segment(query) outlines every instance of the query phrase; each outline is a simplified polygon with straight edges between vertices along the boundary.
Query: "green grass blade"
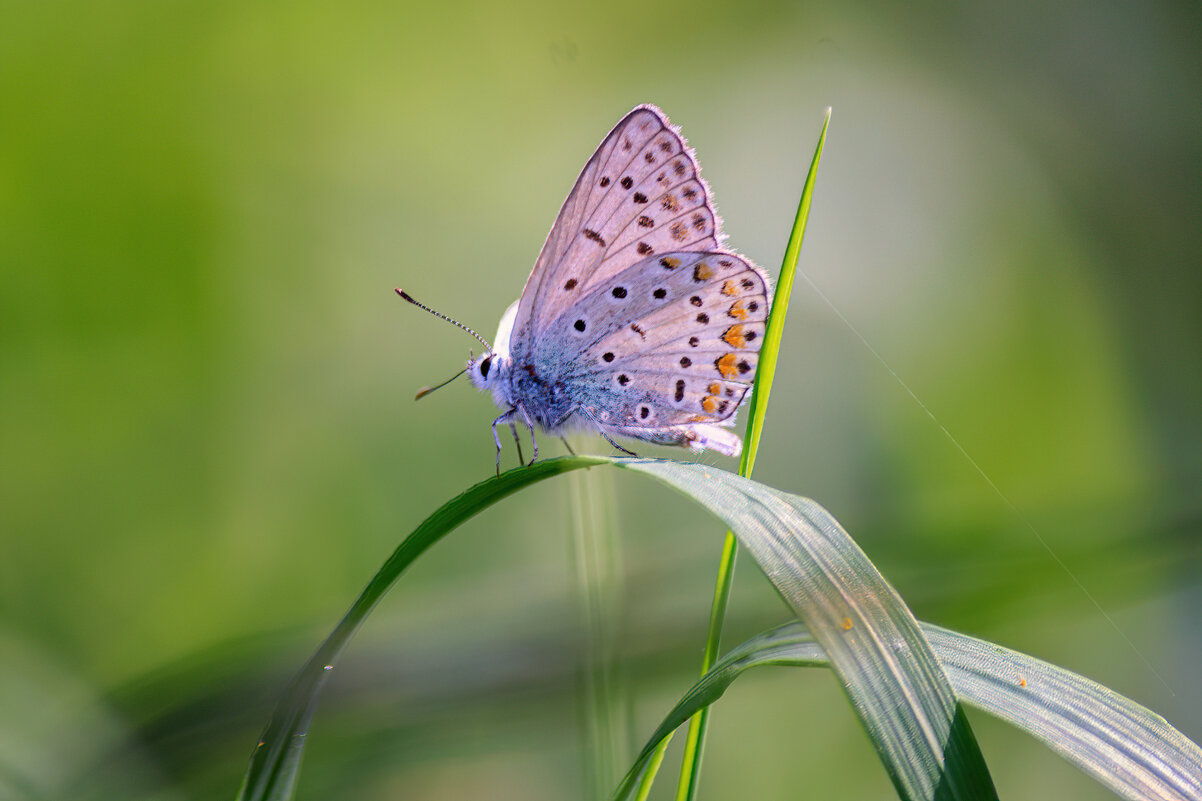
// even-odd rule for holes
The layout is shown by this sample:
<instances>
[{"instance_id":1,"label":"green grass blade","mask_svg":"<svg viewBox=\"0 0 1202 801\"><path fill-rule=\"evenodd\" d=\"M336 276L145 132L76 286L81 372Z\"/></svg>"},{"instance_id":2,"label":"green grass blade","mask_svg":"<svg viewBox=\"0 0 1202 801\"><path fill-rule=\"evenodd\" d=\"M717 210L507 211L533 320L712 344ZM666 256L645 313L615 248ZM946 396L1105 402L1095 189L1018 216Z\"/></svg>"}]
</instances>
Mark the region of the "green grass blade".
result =
<instances>
[{"instance_id":1,"label":"green grass blade","mask_svg":"<svg viewBox=\"0 0 1202 801\"><path fill-rule=\"evenodd\" d=\"M706 466L647 460L619 460L619 467L652 475L699 502L729 525L777 590L830 656L831 665L902 799L996 799L992 781L975 740L941 666L907 607L837 522L815 503ZM615 795L625 799L639 777L631 773Z\"/></svg>"},{"instance_id":2,"label":"green grass blade","mask_svg":"<svg viewBox=\"0 0 1202 801\"><path fill-rule=\"evenodd\" d=\"M383 595L421 554L457 526L517 490L552 476L588 466L607 463L608 459L588 457L566 457L539 462L531 466L512 470L478 484L444 505L428 518L402 542L369 583L333 631L286 688L268 725L254 751L238 797L240 801L282 801L291 798L299 770L306 737L321 689L345 646Z\"/></svg>"},{"instance_id":3,"label":"green grass blade","mask_svg":"<svg viewBox=\"0 0 1202 801\"><path fill-rule=\"evenodd\" d=\"M737 539L733 531L727 530L720 558L701 669L702 676L706 673L718 657L721 646L721 638L738 555ZM693 801L699 788L701 766L710 712L709 707L703 707L689 723L683 750L676 797L677 801Z\"/></svg>"},{"instance_id":4,"label":"green grass blade","mask_svg":"<svg viewBox=\"0 0 1202 801\"><path fill-rule=\"evenodd\" d=\"M744 449L741 456L739 476L750 477L754 464L768 406L794 279L798 265L819 165L831 116L830 107L826 112L784 255L761 351L750 401ZM737 558L736 540L733 532L728 530L719 565L701 670L702 675L712 666L720 653L722 632ZM677 790L677 801L693 801L699 786L701 762L710 709L703 708L690 722L683 751ZM648 774L647 782L653 779L653 774Z\"/></svg>"},{"instance_id":5,"label":"green grass blade","mask_svg":"<svg viewBox=\"0 0 1202 801\"><path fill-rule=\"evenodd\" d=\"M1047 746L1114 791L1130 799L1202 799L1202 749L1158 715L1115 692L1080 675L1019 652L941 628L928 625L926 634L947 668L954 687L965 701L1005 720L1043 741Z\"/></svg>"},{"instance_id":6,"label":"green grass blade","mask_svg":"<svg viewBox=\"0 0 1202 801\"><path fill-rule=\"evenodd\" d=\"M1125 697L1083 677L1030 656L926 623L920 625L944 667L957 696L964 702L1003 719L1036 738L1119 795L1131 799L1202 799L1202 749L1156 714ZM830 666L825 651L803 626L794 621L752 638L732 650L676 704L652 736L631 771L637 773L662 740L700 708L715 702L746 669L763 665Z\"/></svg>"},{"instance_id":7,"label":"green grass blade","mask_svg":"<svg viewBox=\"0 0 1202 801\"><path fill-rule=\"evenodd\" d=\"M823 150L832 110L827 108L815 151L803 189L791 234L785 252L757 368L755 385L749 404L749 415L745 447L741 458L739 475L750 476L757 454L784 332L784 326L809 214L819 164Z\"/></svg>"}]
</instances>

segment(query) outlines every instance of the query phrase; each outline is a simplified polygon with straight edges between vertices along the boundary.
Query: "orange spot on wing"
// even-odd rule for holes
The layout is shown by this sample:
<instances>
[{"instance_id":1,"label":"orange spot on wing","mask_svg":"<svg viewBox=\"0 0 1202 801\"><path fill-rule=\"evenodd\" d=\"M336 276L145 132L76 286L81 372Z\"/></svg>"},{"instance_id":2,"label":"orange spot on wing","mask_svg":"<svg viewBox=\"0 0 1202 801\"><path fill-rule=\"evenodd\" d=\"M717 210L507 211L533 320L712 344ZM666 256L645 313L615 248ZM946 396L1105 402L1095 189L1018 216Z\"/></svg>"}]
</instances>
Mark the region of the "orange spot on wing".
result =
<instances>
[{"instance_id":1,"label":"orange spot on wing","mask_svg":"<svg viewBox=\"0 0 1202 801\"><path fill-rule=\"evenodd\" d=\"M735 296L739 294L739 289L737 285L734 281L726 280L721 290L722 294L730 296Z\"/></svg>"},{"instance_id":2,"label":"orange spot on wing","mask_svg":"<svg viewBox=\"0 0 1202 801\"><path fill-rule=\"evenodd\" d=\"M735 353L727 353L715 360L715 366L723 378L731 378L737 372L736 357Z\"/></svg>"},{"instance_id":3,"label":"orange spot on wing","mask_svg":"<svg viewBox=\"0 0 1202 801\"><path fill-rule=\"evenodd\" d=\"M714 413L717 407L716 397L709 395L703 397L701 401L701 406L706 413L710 414Z\"/></svg>"},{"instance_id":4,"label":"orange spot on wing","mask_svg":"<svg viewBox=\"0 0 1202 801\"><path fill-rule=\"evenodd\" d=\"M742 300L736 300L727 312L730 317L742 320L746 319L747 313Z\"/></svg>"},{"instance_id":5,"label":"orange spot on wing","mask_svg":"<svg viewBox=\"0 0 1202 801\"><path fill-rule=\"evenodd\" d=\"M844 630L851 630L853 627L853 623L852 619L848 617L844 617L841 622L841 624Z\"/></svg>"},{"instance_id":6,"label":"orange spot on wing","mask_svg":"<svg viewBox=\"0 0 1202 801\"><path fill-rule=\"evenodd\" d=\"M706 262L701 262L696 265L693 275L695 281L706 281L713 277L715 274L714 268Z\"/></svg>"},{"instance_id":7,"label":"orange spot on wing","mask_svg":"<svg viewBox=\"0 0 1202 801\"><path fill-rule=\"evenodd\" d=\"M718 395L721 390L721 385L717 382L713 382L708 386L707 390L710 394L714 395Z\"/></svg>"},{"instance_id":8,"label":"orange spot on wing","mask_svg":"<svg viewBox=\"0 0 1202 801\"><path fill-rule=\"evenodd\" d=\"M732 347L741 349L746 347L747 341L744 335L744 326L741 324L736 324L729 327L720 338L725 342Z\"/></svg>"}]
</instances>

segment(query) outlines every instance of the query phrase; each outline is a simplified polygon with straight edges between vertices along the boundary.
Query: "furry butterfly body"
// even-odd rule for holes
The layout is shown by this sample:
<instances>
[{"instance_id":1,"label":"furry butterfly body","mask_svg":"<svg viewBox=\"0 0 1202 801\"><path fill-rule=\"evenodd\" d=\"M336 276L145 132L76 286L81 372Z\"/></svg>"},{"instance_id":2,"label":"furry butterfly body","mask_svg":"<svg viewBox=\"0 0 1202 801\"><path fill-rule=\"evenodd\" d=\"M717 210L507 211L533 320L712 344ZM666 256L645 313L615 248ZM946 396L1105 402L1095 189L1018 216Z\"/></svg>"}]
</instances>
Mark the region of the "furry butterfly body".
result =
<instances>
[{"instance_id":1,"label":"furry butterfly body","mask_svg":"<svg viewBox=\"0 0 1202 801\"><path fill-rule=\"evenodd\" d=\"M499 456L498 425L520 423L555 434L574 427L596 431L621 451L613 436L737 455L742 441L728 430L753 381L768 313L767 276L749 261L723 248L720 222L694 156L679 133L657 107L639 105L617 124L587 163L559 213L521 295L503 317L493 349L468 361L467 372L476 388L491 391L503 414L492 423Z\"/></svg>"}]
</instances>

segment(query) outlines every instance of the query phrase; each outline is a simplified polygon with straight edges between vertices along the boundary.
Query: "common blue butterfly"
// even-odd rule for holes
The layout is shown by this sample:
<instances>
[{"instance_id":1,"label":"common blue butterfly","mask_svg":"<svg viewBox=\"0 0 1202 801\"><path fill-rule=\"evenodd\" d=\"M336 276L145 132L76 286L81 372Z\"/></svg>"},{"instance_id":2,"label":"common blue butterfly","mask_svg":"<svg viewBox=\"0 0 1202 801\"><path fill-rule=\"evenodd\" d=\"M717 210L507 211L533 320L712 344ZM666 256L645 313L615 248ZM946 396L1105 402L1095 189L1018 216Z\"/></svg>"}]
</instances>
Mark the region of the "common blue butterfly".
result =
<instances>
[{"instance_id":1,"label":"common blue butterfly","mask_svg":"<svg viewBox=\"0 0 1202 801\"><path fill-rule=\"evenodd\" d=\"M767 276L748 260L723 248L719 219L694 154L660 109L644 104L633 109L612 130L589 159L558 214L519 299L502 316L494 347L478 337L488 352L468 360L466 371L476 388L490 391L503 412L492 424L499 468L501 446L496 426L521 424L556 434L579 427L598 432L617 449L630 453L612 439L616 436L737 456L743 447L739 437L727 429L752 384L768 315Z\"/></svg>"}]
</instances>

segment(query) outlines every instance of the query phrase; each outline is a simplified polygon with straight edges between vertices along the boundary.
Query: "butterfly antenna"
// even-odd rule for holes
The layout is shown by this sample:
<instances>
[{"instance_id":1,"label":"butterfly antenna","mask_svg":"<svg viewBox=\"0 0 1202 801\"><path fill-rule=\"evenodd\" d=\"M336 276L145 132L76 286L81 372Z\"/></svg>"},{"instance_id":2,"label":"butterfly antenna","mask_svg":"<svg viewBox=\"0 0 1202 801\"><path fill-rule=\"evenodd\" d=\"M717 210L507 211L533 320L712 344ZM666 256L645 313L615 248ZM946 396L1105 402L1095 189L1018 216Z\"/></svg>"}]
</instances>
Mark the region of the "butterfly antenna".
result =
<instances>
[{"instance_id":1,"label":"butterfly antenna","mask_svg":"<svg viewBox=\"0 0 1202 801\"><path fill-rule=\"evenodd\" d=\"M466 331L478 340L486 349L490 354L493 350L490 344L472 329L461 323L415 300L401 289L397 288L395 291L401 298L418 307ZM422 393L419 393L418 398L422 397ZM428 391L439 388L436 387Z\"/></svg>"},{"instance_id":2,"label":"butterfly antenna","mask_svg":"<svg viewBox=\"0 0 1202 801\"><path fill-rule=\"evenodd\" d=\"M433 387L424 387L419 390L415 396L415 400L419 400L436 390L445 386L466 372L466 367L450 378Z\"/></svg>"}]
</instances>

